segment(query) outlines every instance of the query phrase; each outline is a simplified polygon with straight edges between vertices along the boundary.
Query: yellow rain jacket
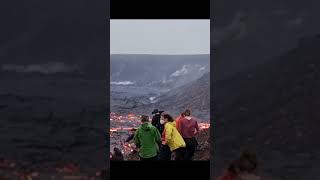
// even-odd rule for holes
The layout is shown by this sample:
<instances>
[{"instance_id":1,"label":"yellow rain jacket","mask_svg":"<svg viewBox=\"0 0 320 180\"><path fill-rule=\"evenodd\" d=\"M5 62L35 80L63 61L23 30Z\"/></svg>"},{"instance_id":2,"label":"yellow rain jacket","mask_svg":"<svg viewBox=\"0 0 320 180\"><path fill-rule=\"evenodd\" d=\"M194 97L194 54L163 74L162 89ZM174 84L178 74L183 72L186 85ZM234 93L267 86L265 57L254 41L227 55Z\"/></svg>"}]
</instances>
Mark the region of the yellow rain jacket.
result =
<instances>
[{"instance_id":1,"label":"yellow rain jacket","mask_svg":"<svg viewBox=\"0 0 320 180\"><path fill-rule=\"evenodd\" d=\"M171 151L173 151L181 147L186 147L186 145L182 137L176 128L176 123L174 122L167 122L165 125L164 131L163 134L164 139L167 143L167 144L170 148Z\"/></svg>"}]
</instances>

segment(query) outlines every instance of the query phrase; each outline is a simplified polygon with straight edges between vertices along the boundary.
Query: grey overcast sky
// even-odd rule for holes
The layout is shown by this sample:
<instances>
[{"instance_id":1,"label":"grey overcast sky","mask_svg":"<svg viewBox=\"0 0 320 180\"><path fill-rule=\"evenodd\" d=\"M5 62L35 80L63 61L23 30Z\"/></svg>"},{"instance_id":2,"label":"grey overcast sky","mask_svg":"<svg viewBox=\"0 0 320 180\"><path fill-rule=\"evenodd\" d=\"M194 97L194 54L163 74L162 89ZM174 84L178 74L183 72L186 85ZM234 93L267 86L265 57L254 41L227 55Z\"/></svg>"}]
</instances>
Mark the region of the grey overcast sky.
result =
<instances>
[{"instance_id":1,"label":"grey overcast sky","mask_svg":"<svg viewBox=\"0 0 320 180\"><path fill-rule=\"evenodd\" d=\"M113 54L209 54L210 50L210 19L206 20L110 20L110 53Z\"/></svg>"}]
</instances>

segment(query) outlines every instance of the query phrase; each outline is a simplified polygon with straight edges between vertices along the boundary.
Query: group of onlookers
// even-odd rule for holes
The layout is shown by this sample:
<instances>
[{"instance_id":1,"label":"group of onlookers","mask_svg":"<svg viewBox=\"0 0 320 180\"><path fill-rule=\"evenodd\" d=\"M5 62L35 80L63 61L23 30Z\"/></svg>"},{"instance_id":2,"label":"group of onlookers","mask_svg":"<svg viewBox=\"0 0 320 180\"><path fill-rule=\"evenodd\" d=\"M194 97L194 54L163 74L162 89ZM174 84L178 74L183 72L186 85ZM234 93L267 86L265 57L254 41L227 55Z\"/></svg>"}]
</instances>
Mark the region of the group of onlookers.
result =
<instances>
[{"instance_id":1,"label":"group of onlookers","mask_svg":"<svg viewBox=\"0 0 320 180\"><path fill-rule=\"evenodd\" d=\"M156 108L152 113L154 115L150 123L149 118L146 114L141 116L141 125L136 129L132 129L131 133L125 142L133 140L135 145L139 149L138 152L140 160L171 160L173 156L175 160L192 160L193 157L198 144L198 143L195 137L199 131L198 123L196 119L191 116L191 112L188 108L183 112L181 114L178 118L174 119L171 115L163 111L159 111ZM118 154L121 159L113 158L111 160L123 160L123 156L119 154L122 152L119 149L115 148L117 152L114 152L114 155Z\"/></svg>"},{"instance_id":2,"label":"group of onlookers","mask_svg":"<svg viewBox=\"0 0 320 180\"><path fill-rule=\"evenodd\" d=\"M176 120L169 114L163 111L159 111L156 109L151 113L154 114L151 122L149 121L149 117L145 115L141 115L141 124L135 132L134 137L134 141L135 145L139 148L139 154L140 160L172 160L172 154L176 155L175 156L174 160L191 160L194 155L197 145L197 141L195 137L199 130L198 124L196 119L191 116L191 111L188 109L183 112Z\"/></svg>"},{"instance_id":3,"label":"group of onlookers","mask_svg":"<svg viewBox=\"0 0 320 180\"><path fill-rule=\"evenodd\" d=\"M196 149L198 145L198 143L195 137L199 130L197 120L191 116L191 111L187 109L178 117L175 119L166 112L155 109L152 113L154 115L151 122L149 121L149 117L145 115L141 115L141 125L136 129L131 129L131 134L126 141L127 142L134 140L135 145L139 148L139 153L140 160L171 160L174 153L175 157L174 160L192 160ZM264 180L256 174L258 164L256 154L250 150L246 150L241 153L239 158L231 162L227 170L216 180ZM114 153L118 158L114 158L111 160L123 160L123 156L119 149L115 148Z\"/></svg>"}]
</instances>

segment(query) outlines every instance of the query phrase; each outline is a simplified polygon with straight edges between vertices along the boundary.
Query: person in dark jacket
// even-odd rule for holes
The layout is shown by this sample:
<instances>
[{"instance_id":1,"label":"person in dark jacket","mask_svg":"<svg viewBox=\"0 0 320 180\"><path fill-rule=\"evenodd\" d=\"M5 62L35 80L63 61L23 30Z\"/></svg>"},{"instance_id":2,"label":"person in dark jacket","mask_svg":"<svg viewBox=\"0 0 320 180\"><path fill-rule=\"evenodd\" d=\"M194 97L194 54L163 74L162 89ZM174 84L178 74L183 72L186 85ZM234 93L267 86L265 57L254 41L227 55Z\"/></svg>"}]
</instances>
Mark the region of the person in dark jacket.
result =
<instances>
[{"instance_id":1,"label":"person in dark jacket","mask_svg":"<svg viewBox=\"0 0 320 180\"><path fill-rule=\"evenodd\" d=\"M115 147L113 150L114 151L110 160L113 161L124 161L124 158L122 153L120 149Z\"/></svg>"},{"instance_id":2,"label":"person in dark jacket","mask_svg":"<svg viewBox=\"0 0 320 180\"><path fill-rule=\"evenodd\" d=\"M136 130L135 128L132 128L130 131L129 137L125 140L125 143L129 143L130 141L134 139L134 137Z\"/></svg>"},{"instance_id":3,"label":"person in dark jacket","mask_svg":"<svg viewBox=\"0 0 320 180\"><path fill-rule=\"evenodd\" d=\"M154 115L152 119L152 125L156 127L158 130L160 134L162 134L164 129L164 125L160 123L161 113L165 111L158 111L158 109L154 109L152 113L153 115L154 113Z\"/></svg>"}]
</instances>

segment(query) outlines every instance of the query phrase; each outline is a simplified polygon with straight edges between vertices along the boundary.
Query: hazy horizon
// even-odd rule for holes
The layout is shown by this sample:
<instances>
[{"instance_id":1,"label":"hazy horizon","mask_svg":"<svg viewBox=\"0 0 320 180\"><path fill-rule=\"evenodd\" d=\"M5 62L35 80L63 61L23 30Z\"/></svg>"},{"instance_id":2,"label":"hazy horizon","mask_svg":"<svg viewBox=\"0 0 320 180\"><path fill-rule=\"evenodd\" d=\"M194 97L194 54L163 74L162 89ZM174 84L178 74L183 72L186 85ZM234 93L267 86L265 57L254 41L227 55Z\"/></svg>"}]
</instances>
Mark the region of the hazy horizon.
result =
<instances>
[{"instance_id":1,"label":"hazy horizon","mask_svg":"<svg viewBox=\"0 0 320 180\"><path fill-rule=\"evenodd\" d=\"M110 20L110 55L119 54L129 54L136 55L140 54L151 55L205 55L210 54L210 19L206 20Z\"/></svg>"}]
</instances>

